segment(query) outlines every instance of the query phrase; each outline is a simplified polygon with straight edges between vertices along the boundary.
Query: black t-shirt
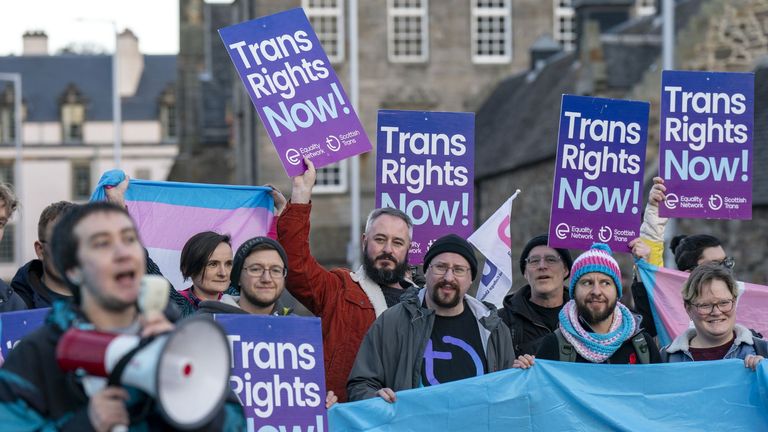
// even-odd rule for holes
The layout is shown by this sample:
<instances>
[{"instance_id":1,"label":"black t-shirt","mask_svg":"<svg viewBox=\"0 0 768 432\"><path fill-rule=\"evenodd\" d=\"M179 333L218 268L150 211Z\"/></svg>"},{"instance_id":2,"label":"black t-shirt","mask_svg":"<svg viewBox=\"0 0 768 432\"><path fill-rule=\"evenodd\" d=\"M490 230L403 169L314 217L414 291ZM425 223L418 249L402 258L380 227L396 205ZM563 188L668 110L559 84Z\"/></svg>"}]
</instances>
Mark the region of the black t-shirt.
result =
<instances>
[{"instance_id":1,"label":"black t-shirt","mask_svg":"<svg viewBox=\"0 0 768 432\"><path fill-rule=\"evenodd\" d=\"M386 286L380 286L385 299L388 308L398 304L400 302L400 298L406 290L399 288L394 288Z\"/></svg>"},{"instance_id":2,"label":"black t-shirt","mask_svg":"<svg viewBox=\"0 0 768 432\"><path fill-rule=\"evenodd\" d=\"M487 371L487 361L480 334L477 321L465 301L463 313L450 317L436 316L430 339L424 353L424 359L421 370L421 381L423 386L429 386L482 375Z\"/></svg>"},{"instance_id":3,"label":"black t-shirt","mask_svg":"<svg viewBox=\"0 0 768 432\"><path fill-rule=\"evenodd\" d=\"M551 308L543 307L527 299L527 301L535 313L536 312L539 316L543 322L550 331L556 330L559 324L559 314L562 308L562 305L557 307Z\"/></svg>"}]
</instances>

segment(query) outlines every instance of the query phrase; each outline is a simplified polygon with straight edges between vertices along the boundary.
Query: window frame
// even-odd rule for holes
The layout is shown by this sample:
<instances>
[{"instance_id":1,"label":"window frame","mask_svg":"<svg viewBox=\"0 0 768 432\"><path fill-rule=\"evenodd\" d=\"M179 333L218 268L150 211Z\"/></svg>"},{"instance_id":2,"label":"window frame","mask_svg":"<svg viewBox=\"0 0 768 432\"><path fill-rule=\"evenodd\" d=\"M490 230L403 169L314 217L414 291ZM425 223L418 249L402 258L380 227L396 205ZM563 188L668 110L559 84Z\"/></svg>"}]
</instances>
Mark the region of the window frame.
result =
<instances>
[{"instance_id":1,"label":"window frame","mask_svg":"<svg viewBox=\"0 0 768 432\"><path fill-rule=\"evenodd\" d=\"M317 17L322 18L327 17L336 18L336 55L331 55L325 47L325 44L320 33L313 27L321 44L331 63L336 64L345 62L345 0L331 0L336 2L336 6L311 6L311 0L302 0L302 7L311 23L313 17Z\"/></svg>"},{"instance_id":2,"label":"window frame","mask_svg":"<svg viewBox=\"0 0 768 432\"><path fill-rule=\"evenodd\" d=\"M318 176L317 177L317 182L313 189L313 193L324 194L333 194L346 193L348 189L349 166L347 158L336 163L317 169ZM334 166L339 166L339 172L338 176L339 180L339 184L324 184L320 183L321 179L321 174L325 170L336 167Z\"/></svg>"},{"instance_id":3,"label":"window frame","mask_svg":"<svg viewBox=\"0 0 768 432\"><path fill-rule=\"evenodd\" d=\"M404 7L395 5L397 0L387 0L387 50L388 60L392 63L426 63L429 59L429 0L416 0L421 2L419 7ZM414 55L400 54L396 53L396 44L397 40L395 30L395 23L397 19L404 17L416 17L421 18L420 35L421 55Z\"/></svg>"},{"instance_id":4,"label":"window frame","mask_svg":"<svg viewBox=\"0 0 768 432\"><path fill-rule=\"evenodd\" d=\"M479 3L485 0L470 0L470 10L471 58L473 63L478 64L503 64L510 63L513 57L512 28L512 0L502 0L505 6L499 7L490 7L480 6ZM477 45L479 42L479 34L478 19L484 17L500 17L504 18L504 37L503 41L505 54L501 55L478 54Z\"/></svg>"}]
</instances>

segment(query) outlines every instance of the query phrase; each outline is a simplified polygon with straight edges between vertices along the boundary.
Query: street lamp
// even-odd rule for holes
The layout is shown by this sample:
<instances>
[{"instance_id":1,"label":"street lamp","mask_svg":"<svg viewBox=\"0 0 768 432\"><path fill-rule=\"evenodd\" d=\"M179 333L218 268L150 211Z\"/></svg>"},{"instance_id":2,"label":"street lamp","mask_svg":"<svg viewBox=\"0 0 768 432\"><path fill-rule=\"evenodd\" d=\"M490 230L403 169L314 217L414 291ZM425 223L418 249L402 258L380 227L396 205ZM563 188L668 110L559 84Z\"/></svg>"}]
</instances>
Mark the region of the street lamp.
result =
<instances>
[{"instance_id":1,"label":"street lamp","mask_svg":"<svg viewBox=\"0 0 768 432\"><path fill-rule=\"evenodd\" d=\"M23 195L22 190L22 111L21 107L22 97L22 77L20 73L0 73L0 81L9 81L13 83L14 89L14 127L15 131L14 138L15 144L14 187L17 198L22 199ZM15 258L18 263L23 262L22 252L23 242L23 221L21 212L17 212L17 224L14 233L14 241L15 239L14 252Z\"/></svg>"},{"instance_id":2,"label":"street lamp","mask_svg":"<svg viewBox=\"0 0 768 432\"><path fill-rule=\"evenodd\" d=\"M118 35L118 30L115 20L88 18L78 18L77 20L81 22L86 21L107 23L111 24L113 30L115 45L112 57L112 102L113 124L113 143L114 169L120 169L121 161L122 145L121 128L122 124L121 103L119 88Z\"/></svg>"}]
</instances>

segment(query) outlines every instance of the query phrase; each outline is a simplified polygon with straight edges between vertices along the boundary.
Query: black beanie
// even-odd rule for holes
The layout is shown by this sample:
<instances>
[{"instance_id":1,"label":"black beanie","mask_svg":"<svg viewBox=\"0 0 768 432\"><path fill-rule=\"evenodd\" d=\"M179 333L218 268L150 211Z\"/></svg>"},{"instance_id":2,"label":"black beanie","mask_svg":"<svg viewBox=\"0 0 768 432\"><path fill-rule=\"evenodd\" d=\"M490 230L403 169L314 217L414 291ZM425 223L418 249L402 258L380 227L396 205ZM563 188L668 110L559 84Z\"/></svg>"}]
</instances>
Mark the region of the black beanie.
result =
<instances>
[{"instance_id":1,"label":"black beanie","mask_svg":"<svg viewBox=\"0 0 768 432\"><path fill-rule=\"evenodd\" d=\"M241 244L234 256L233 265L230 277L231 285L235 287L239 287L239 281L245 259L250 255L252 250L257 246L262 245L267 245L279 254L283 262L286 269L288 268L288 262L286 253L283 247L275 240L268 237L260 236L249 239L242 244Z\"/></svg>"},{"instance_id":2,"label":"black beanie","mask_svg":"<svg viewBox=\"0 0 768 432\"><path fill-rule=\"evenodd\" d=\"M527 243L522 252L519 261L521 273L525 273L526 260L530 254L531 250L537 246L548 246L548 235L540 235L533 238ZM567 249L555 248L555 250L560 256L566 268L570 272L573 261L571 254Z\"/></svg>"},{"instance_id":3,"label":"black beanie","mask_svg":"<svg viewBox=\"0 0 768 432\"><path fill-rule=\"evenodd\" d=\"M449 234L436 240L428 250L424 258L423 271L426 273L430 263L435 256L447 252L452 252L460 255L468 261L471 269L472 279L476 278L477 270L477 259L475 255L473 247L464 239L454 234Z\"/></svg>"}]
</instances>

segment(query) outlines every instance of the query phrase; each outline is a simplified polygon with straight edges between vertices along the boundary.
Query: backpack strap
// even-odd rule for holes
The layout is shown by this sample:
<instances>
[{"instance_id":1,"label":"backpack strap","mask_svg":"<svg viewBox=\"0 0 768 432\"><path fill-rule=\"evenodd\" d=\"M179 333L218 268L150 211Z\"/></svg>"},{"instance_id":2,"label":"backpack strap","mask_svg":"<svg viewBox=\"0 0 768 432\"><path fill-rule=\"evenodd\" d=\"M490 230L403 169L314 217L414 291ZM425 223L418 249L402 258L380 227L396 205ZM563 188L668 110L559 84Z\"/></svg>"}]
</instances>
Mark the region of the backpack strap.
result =
<instances>
[{"instance_id":1,"label":"backpack strap","mask_svg":"<svg viewBox=\"0 0 768 432\"><path fill-rule=\"evenodd\" d=\"M576 352L574 348L565 338L560 328L557 328L554 333L557 337L559 350L560 359L559 360L563 362L576 362Z\"/></svg>"},{"instance_id":2,"label":"backpack strap","mask_svg":"<svg viewBox=\"0 0 768 432\"><path fill-rule=\"evenodd\" d=\"M634 336L631 341L640 364L650 364L650 353L647 341L642 332Z\"/></svg>"}]
</instances>

